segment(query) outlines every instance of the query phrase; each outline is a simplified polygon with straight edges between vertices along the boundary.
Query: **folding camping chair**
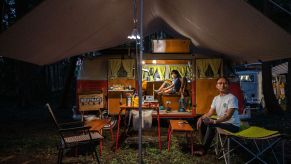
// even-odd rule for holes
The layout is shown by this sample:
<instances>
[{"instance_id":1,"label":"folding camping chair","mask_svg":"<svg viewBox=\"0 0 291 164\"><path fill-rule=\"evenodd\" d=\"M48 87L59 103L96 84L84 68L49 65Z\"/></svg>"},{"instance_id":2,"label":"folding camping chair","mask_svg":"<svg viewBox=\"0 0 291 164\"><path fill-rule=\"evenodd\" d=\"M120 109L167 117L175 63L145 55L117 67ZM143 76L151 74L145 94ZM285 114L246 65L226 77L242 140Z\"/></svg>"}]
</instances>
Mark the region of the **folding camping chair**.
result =
<instances>
[{"instance_id":1,"label":"folding camping chair","mask_svg":"<svg viewBox=\"0 0 291 164\"><path fill-rule=\"evenodd\" d=\"M56 163L62 163L62 161L63 155L65 150L70 149L77 147L81 145L88 145L90 149L93 153L93 155L96 159L99 164L100 162L94 144L104 138L97 132L91 132L89 131L90 127L85 127L82 122L78 122L62 123L58 123L51 108L49 104L47 102L46 106L50 114L51 118L52 118L57 129L59 133L61 139L59 144L58 147L59 152L58 153L58 162Z\"/></svg>"},{"instance_id":2,"label":"folding camping chair","mask_svg":"<svg viewBox=\"0 0 291 164\"><path fill-rule=\"evenodd\" d=\"M277 131L273 131L262 128L260 127L252 126L248 128L247 128L236 133L232 133L228 131L224 130L220 128L217 128L217 143L218 141L217 149L220 145L221 149L220 151L223 155L219 158L224 158L226 164L230 164L230 154L235 148L240 147L247 152L253 157L246 162L244 163L249 163L257 159L259 161L263 163L268 163L263 159L262 155L268 151L271 151L273 156L276 161L276 163L280 163L276 155L277 155L273 148L279 143L281 142L282 144L282 163L284 163L284 146L285 142L284 135L281 134ZM235 143L237 147L233 147L231 150L230 147L231 142ZM253 150L250 146L254 146Z\"/></svg>"}]
</instances>

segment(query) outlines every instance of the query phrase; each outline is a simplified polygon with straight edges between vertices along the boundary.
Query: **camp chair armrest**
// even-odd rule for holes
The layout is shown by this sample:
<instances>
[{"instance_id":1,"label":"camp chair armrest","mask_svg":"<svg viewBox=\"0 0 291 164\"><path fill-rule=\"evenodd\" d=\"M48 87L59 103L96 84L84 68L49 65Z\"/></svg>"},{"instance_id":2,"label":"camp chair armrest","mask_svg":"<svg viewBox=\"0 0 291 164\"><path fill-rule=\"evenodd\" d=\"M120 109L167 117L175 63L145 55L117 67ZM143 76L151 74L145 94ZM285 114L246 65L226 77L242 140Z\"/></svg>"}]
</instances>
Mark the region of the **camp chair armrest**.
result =
<instances>
[{"instance_id":1,"label":"camp chair armrest","mask_svg":"<svg viewBox=\"0 0 291 164\"><path fill-rule=\"evenodd\" d=\"M63 129L59 129L60 132L70 132L75 131L88 130L89 132L90 127L88 126L79 126L81 127L67 128Z\"/></svg>"}]
</instances>

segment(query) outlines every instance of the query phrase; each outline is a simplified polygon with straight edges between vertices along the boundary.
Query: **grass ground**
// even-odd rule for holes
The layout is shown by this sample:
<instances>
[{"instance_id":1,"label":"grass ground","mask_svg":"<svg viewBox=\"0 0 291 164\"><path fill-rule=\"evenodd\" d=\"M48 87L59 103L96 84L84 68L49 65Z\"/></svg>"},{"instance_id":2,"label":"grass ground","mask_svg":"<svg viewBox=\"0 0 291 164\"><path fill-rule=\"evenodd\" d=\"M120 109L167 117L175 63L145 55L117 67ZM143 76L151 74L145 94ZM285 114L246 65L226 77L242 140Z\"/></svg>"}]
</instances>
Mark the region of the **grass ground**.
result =
<instances>
[{"instance_id":1,"label":"grass ground","mask_svg":"<svg viewBox=\"0 0 291 164\"><path fill-rule=\"evenodd\" d=\"M36 107L24 109L14 108L9 105L0 104L1 113L0 118L0 131L1 135L0 140L0 163L39 163L56 163L57 157L57 150L56 145L59 140L52 121L48 116L47 110L43 107ZM175 134L172 140L171 149L170 153L166 149L167 121L163 119L162 136L163 149L161 153L157 147L157 142L143 143L143 157L144 163L223 163L223 160L218 160L214 153L211 152L205 156L201 157L192 156L189 149L186 145L185 135L179 134ZM110 135L108 131L105 131L105 139L103 148L102 163L137 163L137 157L138 149L137 144L122 143L119 152L113 152L113 144L110 140ZM271 129L276 129L287 134L291 134L291 118L290 112L280 116L269 114L262 112L254 112L249 124L262 126ZM91 156L84 156L74 157L67 152L68 157L64 158L64 163L93 163ZM63 109L54 109L58 119L64 121L69 120L71 116L71 111ZM287 161L291 161L290 154L290 148L288 149L291 145L289 140L286 147ZM233 158L233 163L242 163L239 154L237 157ZM155 133L148 132L147 134L153 137ZM196 143L198 143L198 137L196 137ZM156 131L155 127L152 131Z\"/></svg>"}]
</instances>

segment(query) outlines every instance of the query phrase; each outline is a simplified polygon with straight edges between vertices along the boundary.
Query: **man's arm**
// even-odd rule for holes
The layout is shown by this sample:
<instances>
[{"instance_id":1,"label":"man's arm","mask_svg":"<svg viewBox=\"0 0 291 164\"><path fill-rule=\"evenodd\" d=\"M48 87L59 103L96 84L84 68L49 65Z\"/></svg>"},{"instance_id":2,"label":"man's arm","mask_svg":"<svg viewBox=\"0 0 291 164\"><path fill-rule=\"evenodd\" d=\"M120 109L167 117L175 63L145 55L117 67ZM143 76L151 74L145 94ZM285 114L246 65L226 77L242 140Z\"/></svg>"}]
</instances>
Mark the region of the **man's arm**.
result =
<instances>
[{"instance_id":1,"label":"man's arm","mask_svg":"<svg viewBox=\"0 0 291 164\"><path fill-rule=\"evenodd\" d=\"M228 109L224 116L219 118L219 119L213 121L214 124L224 122L229 120L232 116L235 110L235 108L232 108Z\"/></svg>"},{"instance_id":2,"label":"man's arm","mask_svg":"<svg viewBox=\"0 0 291 164\"><path fill-rule=\"evenodd\" d=\"M208 112L201 116L202 120L203 119L207 117L212 117L210 116L214 115L215 111L215 109L211 108Z\"/></svg>"},{"instance_id":3,"label":"man's arm","mask_svg":"<svg viewBox=\"0 0 291 164\"><path fill-rule=\"evenodd\" d=\"M211 116L215 113L215 109L211 108L210 110L199 118L197 122L197 129L199 129L201 127L202 121L204 118L207 118Z\"/></svg>"}]
</instances>

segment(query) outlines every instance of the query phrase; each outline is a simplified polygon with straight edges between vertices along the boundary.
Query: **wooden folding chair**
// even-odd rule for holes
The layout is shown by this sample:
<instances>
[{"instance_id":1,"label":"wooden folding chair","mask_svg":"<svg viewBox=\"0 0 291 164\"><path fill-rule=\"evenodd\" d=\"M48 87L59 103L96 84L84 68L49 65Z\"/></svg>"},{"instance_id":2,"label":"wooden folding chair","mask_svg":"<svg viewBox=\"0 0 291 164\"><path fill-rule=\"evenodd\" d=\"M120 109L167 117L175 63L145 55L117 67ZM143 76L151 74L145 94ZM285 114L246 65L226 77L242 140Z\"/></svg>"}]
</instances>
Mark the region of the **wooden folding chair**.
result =
<instances>
[{"instance_id":1,"label":"wooden folding chair","mask_svg":"<svg viewBox=\"0 0 291 164\"><path fill-rule=\"evenodd\" d=\"M100 163L94 144L96 142L98 142L103 139L102 135L101 135L97 132L91 132L89 131L90 127L83 126L82 122L72 122L59 124L49 104L47 102L46 106L50 114L51 118L52 118L57 129L59 133L61 140L58 146L58 151L59 149L58 156L58 162L56 163L62 163L62 161L63 155L65 150L80 146L81 145L89 145L89 147L93 153L93 155L96 159L98 163Z\"/></svg>"},{"instance_id":2,"label":"wooden folding chair","mask_svg":"<svg viewBox=\"0 0 291 164\"><path fill-rule=\"evenodd\" d=\"M90 131L96 131L100 133L101 135L103 134L103 130L105 126L108 126L110 130L111 134L111 139L113 142L113 130L110 123L110 120L106 118L103 118L101 109L105 108L104 107L104 97L103 93L84 93L79 95L79 110L82 116L82 120L85 120L85 125L90 127ZM98 117L95 117L97 118L91 120L89 119L86 120L84 117L85 116L84 114L88 112L93 112L91 111L98 112ZM101 140L100 143L100 155L102 155L102 150L103 140Z\"/></svg>"}]
</instances>

